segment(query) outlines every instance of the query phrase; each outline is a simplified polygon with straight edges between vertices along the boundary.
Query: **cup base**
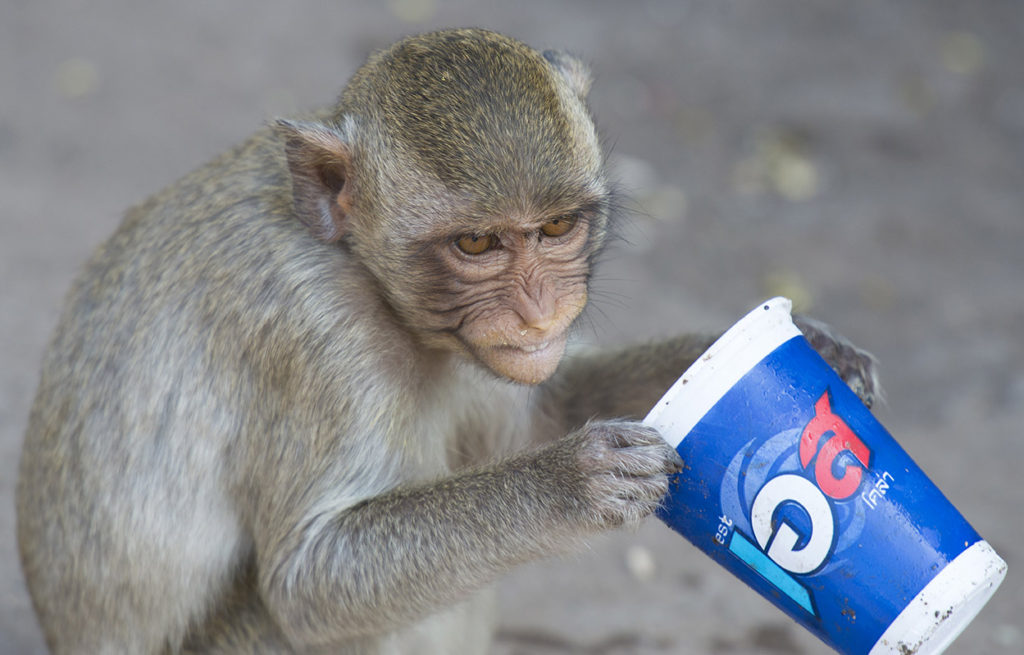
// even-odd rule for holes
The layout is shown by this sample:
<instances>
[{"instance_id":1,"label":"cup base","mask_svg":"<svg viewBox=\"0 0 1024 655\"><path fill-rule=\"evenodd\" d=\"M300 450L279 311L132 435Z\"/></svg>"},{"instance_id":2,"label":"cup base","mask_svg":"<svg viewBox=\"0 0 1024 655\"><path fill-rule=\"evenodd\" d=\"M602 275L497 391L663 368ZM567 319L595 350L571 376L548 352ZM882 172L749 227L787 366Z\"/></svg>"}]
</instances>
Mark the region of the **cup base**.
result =
<instances>
[{"instance_id":1,"label":"cup base","mask_svg":"<svg viewBox=\"0 0 1024 655\"><path fill-rule=\"evenodd\" d=\"M936 655L943 652L977 615L1001 583L1006 573L1006 565L986 541L978 541L965 550L939 572L896 617L872 648L869 655Z\"/></svg>"}]
</instances>

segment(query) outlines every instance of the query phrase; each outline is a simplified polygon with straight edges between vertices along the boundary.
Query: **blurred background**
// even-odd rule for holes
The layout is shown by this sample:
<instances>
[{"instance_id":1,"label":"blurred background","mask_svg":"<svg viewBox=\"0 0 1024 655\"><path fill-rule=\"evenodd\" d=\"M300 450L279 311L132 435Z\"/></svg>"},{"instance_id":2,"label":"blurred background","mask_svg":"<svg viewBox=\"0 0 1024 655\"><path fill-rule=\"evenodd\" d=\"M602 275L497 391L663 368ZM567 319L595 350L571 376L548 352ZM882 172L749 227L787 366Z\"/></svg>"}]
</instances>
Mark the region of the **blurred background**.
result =
<instances>
[{"instance_id":1,"label":"blurred background","mask_svg":"<svg viewBox=\"0 0 1024 655\"><path fill-rule=\"evenodd\" d=\"M443 26L482 26L505 32L540 48L565 48L584 56L594 69L592 106L610 151L614 175L632 197L626 239L610 253L599 279L583 337L598 343L622 343L696 329L723 329L768 295L783 294L878 356L888 400L875 413L1010 565L1003 587L950 653L1024 653L1024 484L1024 158L1024 3L1012 0L825 1L525 0L516 3L437 0L141 3L124 0L3 0L0 4L0 655L44 652L18 566L14 534L13 492L19 448L41 356L71 278L93 248L115 228L124 210L234 143L270 118L330 102L368 53L410 33ZM599 537L581 554L523 567L501 583L502 610L496 653L805 653L827 653L825 647L653 519L638 530Z\"/></svg>"}]
</instances>

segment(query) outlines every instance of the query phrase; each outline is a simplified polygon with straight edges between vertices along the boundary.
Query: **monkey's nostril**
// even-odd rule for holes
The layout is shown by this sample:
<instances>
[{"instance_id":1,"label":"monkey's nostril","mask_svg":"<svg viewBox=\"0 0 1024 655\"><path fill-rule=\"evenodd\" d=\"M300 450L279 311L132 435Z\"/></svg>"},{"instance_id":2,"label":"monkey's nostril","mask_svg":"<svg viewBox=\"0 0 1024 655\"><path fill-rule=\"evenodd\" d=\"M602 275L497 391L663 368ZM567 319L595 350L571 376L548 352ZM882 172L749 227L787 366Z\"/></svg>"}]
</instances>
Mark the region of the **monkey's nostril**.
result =
<instances>
[{"instance_id":1,"label":"monkey's nostril","mask_svg":"<svg viewBox=\"0 0 1024 655\"><path fill-rule=\"evenodd\" d=\"M538 316L522 317L519 332L521 336L526 336L527 333L532 332L544 334L550 332L557 323L559 317L554 312L546 316Z\"/></svg>"}]
</instances>

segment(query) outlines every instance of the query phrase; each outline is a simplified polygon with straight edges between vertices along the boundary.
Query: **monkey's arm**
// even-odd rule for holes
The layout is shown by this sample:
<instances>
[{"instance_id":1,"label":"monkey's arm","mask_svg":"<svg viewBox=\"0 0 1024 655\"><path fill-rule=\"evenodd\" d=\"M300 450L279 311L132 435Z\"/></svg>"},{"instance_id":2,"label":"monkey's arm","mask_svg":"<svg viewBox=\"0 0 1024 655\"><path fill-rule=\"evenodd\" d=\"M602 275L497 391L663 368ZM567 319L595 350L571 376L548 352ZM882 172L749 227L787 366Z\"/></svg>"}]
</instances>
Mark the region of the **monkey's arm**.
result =
<instances>
[{"instance_id":1,"label":"monkey's arm","mask_svg":"<svg viewBox=\"0 0 1024 655\"><path fill-rule=\"evenodd\" d=\"M636 522L653 511L667 488L667 474L678 471L681 461L653 430L635 423L615 421L590 424L545 447L488 467L467 470L435 482L391 490L348 507L330 508L321 497L287 512L291 520L265 519L266 532L255 535L262 595L279 625L296 644L319 644L381 634L468 596L516 564L578 544L581 538L601 528ZM291 526L279 532L274 525Z\"/></svg>"},{"instance_id":2,"label":"monkey's arm","mask_svg":"<svg viewBox=\"0 0 1024 655\"><path fill-rule=\"evenodd\" d=\"M568 430L590 419L615 417L642 418L672 384L720 335L683 335L664 341L568 356L557 373L546 385L546 393L541 396L541 408ZM876 359L838 334L826 324L803 316L794 316L794 321L811 344L855 392L868 407L881 395Z\"/></svg>"},{"instance_id":3,"label":"monkey's arm","mask_svg":"<svg viewBox=\"0 0 1024 655\"><path fill-rule=\"evenodd\" d=\"M562 428L569 429L593 418L614 417L642 418L672 384L716 339L718 335L683 335L668 340L597 351L569 354L556 374L545 386L546 393L540 395L542 410L550 414Z\"/></svg>"}]
</instances>

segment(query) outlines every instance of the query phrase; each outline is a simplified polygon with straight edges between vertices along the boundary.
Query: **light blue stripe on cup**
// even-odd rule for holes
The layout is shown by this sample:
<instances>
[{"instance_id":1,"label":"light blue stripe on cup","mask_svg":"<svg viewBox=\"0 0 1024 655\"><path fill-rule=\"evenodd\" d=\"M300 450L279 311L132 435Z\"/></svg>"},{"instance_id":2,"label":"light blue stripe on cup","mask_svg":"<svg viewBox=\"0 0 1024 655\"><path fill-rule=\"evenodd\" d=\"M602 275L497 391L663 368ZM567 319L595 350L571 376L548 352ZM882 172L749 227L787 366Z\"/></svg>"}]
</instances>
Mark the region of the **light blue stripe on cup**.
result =
<instances>
[{"instance_id":1,"label":"light blue stripe on cup","mask_svg":"<svg viewBox=\"0 0 1024 655\"><path fill-rule=\"evenodd\" d=\"M816 615L808 591L757 547L735 530L730 538L729 550L774 586L791 598L812 615Z\"/></svg>"}]
</instances>

